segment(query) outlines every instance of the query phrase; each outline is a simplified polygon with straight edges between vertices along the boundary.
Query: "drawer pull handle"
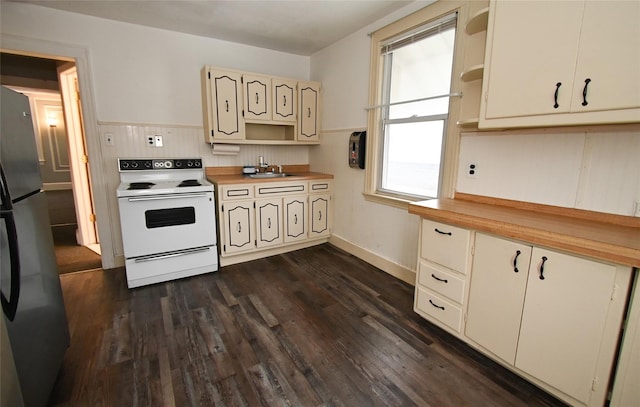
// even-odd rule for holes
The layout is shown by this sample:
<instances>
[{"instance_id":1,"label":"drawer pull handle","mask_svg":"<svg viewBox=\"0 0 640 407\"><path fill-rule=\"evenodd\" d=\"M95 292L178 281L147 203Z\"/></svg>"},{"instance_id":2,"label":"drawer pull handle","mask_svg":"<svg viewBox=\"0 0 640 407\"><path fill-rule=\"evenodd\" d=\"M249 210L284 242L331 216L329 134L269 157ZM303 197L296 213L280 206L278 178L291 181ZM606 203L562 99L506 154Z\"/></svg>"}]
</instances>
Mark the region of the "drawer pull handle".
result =
<instances>
[{"instance_id":1,"label":"drawer pull handle","mask_svg":"<svg viewBox=\"0 0 640 407\"><path fill-rule=\"evenodd\" d=\"M297 214L294 214L294 224L296 224L297 226L298 220Z\"/></svg>"},{"instance_id":2,"label":"drawer pull handle","mask_svg":"<svg viewBox=\"0 0 640 407\"><path fill-rule=\"evenodd\" d=\"M556 89L554 95L554 103L553 107L557 109L559 107L558 100L559 89L562 84L563 83L559 82L556 85Z\"/></svg>"},{"instance_id":3,"label":"drawer pull handle","mask_svg":"<svg viewBox=\"0 0 640 407\"><path fill-rule=\"evenodd\" d=\"M586 106L588 105L587 96L587 90L588 86L591 81L592 80L588 78L586 79L585 80L585 84L584 86L582 96L583 94L583 99L582 106Z\"/></svg>"},{"instance_id":4,"label":"drawer pull handle","mask_svg":"<svg viewBox=\"0 0 640 407\"><path fill-rule=\"evenodd\" d=\"M283 106L287 107L286 106L287 102L286 97L286 95L284 95L283 98Z\"/></svg>"},{"instance_id":5,"label":"drawer pull handle","mask_svg":"<svg viewBox=\"0 0 640 407\"><path fill-rule=\"evenodd\" d=\"M239 221L237 224L237 229L238 233L241 233L242 229L241 227L241 223Z\"/></svg>"},{"instance_id":6,"label":"drawer pull handle","mask_svg":"<svg viewBox=\"0 0 640 407\"><path fill-rule=\"evenodd\" d=\"M256 91L255 95L256 99L256 105L260 104L259 103L259 95Z\"/></svg>"},{"instance_id":7,"label":"drawer pull handle","mask_svg":"<svg viewBox=\"0 0 640 407\"><path fill-rule=\"evenodd\" d=\"M517 259L521 252L520 250L517 250L513 261L514 272L518 273L519 271L517 265Z\"/></svg>"},{"instance_id":8,"label":"drawer pull handle","mask_svg":"<svg viewBox=\"0 0 640 407\"><path fill-rule=\"evenodd\" d=\"M443 310L445 310L445 308L446 307L437 305L430 299L429 298L429 302L433 307Z\"/></svg>"},{"instance_id":9,"label":"drawer pull handle","mask_svg":"<svg viewBox=\"0 0 640 407\"><path fill-rule=\"evenodd\" d=\"M437 228L433 229L438 233L440 234L452 236L452 233L450 232L445 232L441 231Z\"/></svg>"},{"instance_id":10,"label":"drawer pull handle","mask_svg":"<svg viewBox=\"0 0 640 407\"><path fill-rule=\"evenodd\" d=\"M542 280L546 279L545 278L543 272L544 274L544 266L546 261L548 260L546 256L543 256L542 258L542 262L539 268L539 272L540 274L539 278Z\"/></svg>"},{"instance_id":11,"label":"drawer pull handle","mask_svg":"<svg viewBox=\"0 0 640 407\"><path fill-rule=\"evenodd\" d=\"M271 227L271 220L270 216L267 220L269 230Z\"/></svg>"},{"instance_id":12,"label":"drawer pull handle","mask_svg":"<svg viewBox=\"0 0 640 407\"><path fill-rule=\"evenodd\" d=\"M229 101L227 100L225 100L225 108L226 112L229 112Z\"/></svg>"},{"instance_id":13,"label":"drawer pull handle","mask_svg":"<svg viewBox=\"0 0 640 407\"><path fill-rule=\"evenodd\" d=\"M436 280L441 282L448 283L448 280L446 279L442 279L433 274L431 274L432 278L436 279Z\"/></svg>"}]
</instances>

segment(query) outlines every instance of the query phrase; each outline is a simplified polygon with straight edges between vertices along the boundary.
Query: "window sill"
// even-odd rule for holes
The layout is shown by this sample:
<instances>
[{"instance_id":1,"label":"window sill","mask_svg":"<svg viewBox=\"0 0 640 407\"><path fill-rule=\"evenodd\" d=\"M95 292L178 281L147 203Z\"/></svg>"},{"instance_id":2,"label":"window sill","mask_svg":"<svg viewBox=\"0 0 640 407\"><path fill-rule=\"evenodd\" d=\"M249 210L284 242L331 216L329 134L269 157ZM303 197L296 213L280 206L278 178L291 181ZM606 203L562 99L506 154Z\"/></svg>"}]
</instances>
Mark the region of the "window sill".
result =
<instances>
[{"instance_id":1,"label":"window sill","mask_svg":"<svg viewBox=\"0 0 640 407\"><path fill-rule=\"evenodd\" d=\"M413 200L409 200L405 198L401 198L387 195L383 195L378 193L371 193L363 192L363 195L366 201L378 203L386 205L391 206L408 211L409 204L414 202Z\"/></svg>"}]
</instances>

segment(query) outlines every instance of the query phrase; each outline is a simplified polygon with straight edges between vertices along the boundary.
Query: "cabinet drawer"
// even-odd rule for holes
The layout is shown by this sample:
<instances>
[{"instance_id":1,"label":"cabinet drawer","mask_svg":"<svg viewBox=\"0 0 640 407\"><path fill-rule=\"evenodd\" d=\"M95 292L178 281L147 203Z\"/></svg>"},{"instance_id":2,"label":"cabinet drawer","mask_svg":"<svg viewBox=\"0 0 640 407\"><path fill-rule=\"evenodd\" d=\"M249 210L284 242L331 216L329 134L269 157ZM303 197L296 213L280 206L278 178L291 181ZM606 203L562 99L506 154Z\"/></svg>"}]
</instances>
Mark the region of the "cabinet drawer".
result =
<instances>
[{"instance_id":1,"label":"cabinet drawer","mask_svg":"<svg viewBox=\"0 0 640 407\"><path fill-rule=\"evenodd\" d=\"M421 257L434 262L451 269L466 274L467 272L467 263L469 255L470 231L465 229L460 228L441 223L423 219L421 234L422 238L421 249Z\"/></svg>"},{"instance_id":2,"label":"cabinet drawer","mask_svg":"<svg viewBox=\"0 0 640 407\"><path fill-rule=\"evenodd\" d=\"M309 193L330 193L332 188L332 182L328 180L322 180L318 181L311 181L309 184Z\"/></svg>"},{"instance_id":3,"label":"cabinet drawer","mask_svg":"<svg viewBox=\"0 0 640 407\"><path fill-rule=\"evenodd\" d=\"M461 332L462 316L462 309L459 307L424 288L417 285L416 290L416 295L415 306L417 310L434 318L457 332Z\"/></svg>"},{"instance_id":4,"label":"cabinet drawer","mask_svg":"<svg viewBox=\"0 0 640 407\"><path fill-rule=\"evenodd\" d=\"M256 197L268 197L288 195L297 194L303 194L307 193L308 189L308 184L305 182L295 182L285 183L275 182L266 183L255 185L255 191Z\"/></svg>"},{"instance_id":5,"label":"cabinet drawer","mask_svg":"<svg viewBox=\"0 0 640 407\"><path fill-rule=\"evenodd\" d=\"M225 201L232 200L245 199L249 199L254 197L254 185L230 185L226 186L220 186L220 194L219 198Z\"/></svg>"},{"instance_id":6,"label":"cabinet drawer","mask_svg":"<svg viewBox=\"0 0 640 407\"><path fill-rule=\"evenodd\" d=\"M418 283L423 286L460 304L464 304L465 286L465 281L452 273L421 261L419 262Z\"/></svg>"}]
</instances>

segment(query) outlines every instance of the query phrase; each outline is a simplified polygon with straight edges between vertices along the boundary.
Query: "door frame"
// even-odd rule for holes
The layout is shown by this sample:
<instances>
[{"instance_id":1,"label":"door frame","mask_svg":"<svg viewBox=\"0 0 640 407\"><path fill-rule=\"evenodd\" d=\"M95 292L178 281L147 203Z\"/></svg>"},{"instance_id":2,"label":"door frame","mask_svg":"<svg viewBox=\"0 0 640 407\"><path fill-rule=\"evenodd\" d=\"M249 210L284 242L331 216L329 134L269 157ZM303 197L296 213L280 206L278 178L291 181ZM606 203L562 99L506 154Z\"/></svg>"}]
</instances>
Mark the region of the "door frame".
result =
<instances>
[{"instance_id":1,"label":"door frame","mask_svg":"<svg viewBox=\"0 0 640 407\"><path fill-rule=\"evenodd\" d=\"M100 237L100 242L103 268L107 269L117 267L115 260L113 241L114 230L110 220L110 215L109 203L111 199L107 192L107 180L103 173L104 164L102 158L98 124L95 108L95 100L93 82L91 75L89 49L81 46L60 43L39 39L18 36L7 34L2 34L2 52L62 60L67 60L76 64L78 76L78 83L82 96L81 101L82 115L84 119L87 152L91 159L89 163L91 183L95 186L104 186L99 188L94 188L93 193L98 233Z\"/></svg>"}]
</instances>

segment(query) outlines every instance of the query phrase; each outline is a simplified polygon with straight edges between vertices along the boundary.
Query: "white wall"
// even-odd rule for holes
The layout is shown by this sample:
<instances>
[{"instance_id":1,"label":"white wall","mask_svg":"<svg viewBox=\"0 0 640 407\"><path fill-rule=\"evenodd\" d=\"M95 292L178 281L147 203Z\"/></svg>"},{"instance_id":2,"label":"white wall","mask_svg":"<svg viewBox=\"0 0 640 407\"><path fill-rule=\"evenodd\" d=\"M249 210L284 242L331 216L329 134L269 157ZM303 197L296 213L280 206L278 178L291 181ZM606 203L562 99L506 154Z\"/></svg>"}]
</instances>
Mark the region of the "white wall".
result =
<instances>
[{"instance_id":1,"label":"white wall","mask_svg":"<svg viewBox=\"0 0 640 407\"><path fill-rule=\"evenodd\" d=\"M98 120L111 122L202 125L201 96L199 71L205 64L209 64L274 75L303 79L309 79L309 57L284 53L228 42L76 14L33 5L7 2L1 2L1 33L83 46L89 49Z\"/></svg>"},{"instance_id":2,"label":"white wall","mask_svg":"<svg viewBox=\"0 0 640 407\"><path fill-rule=\"evenodd\" d=\"M349 168L347 151L348 139L352 131L367 129L367 115L365 108L368 104L369 84L370 42L369 33L432 3L419 0L322 50L311 57L311 79L322 82L323 100L321 146L310 150L309 156L311 169L334 174L334 244L346 243L346 247L386 270L408 281L414 279L417 255L418 237L418 217L399 209L365 200L362 194L364 187L364 170Z\"/></svg>"}]
</instances>

